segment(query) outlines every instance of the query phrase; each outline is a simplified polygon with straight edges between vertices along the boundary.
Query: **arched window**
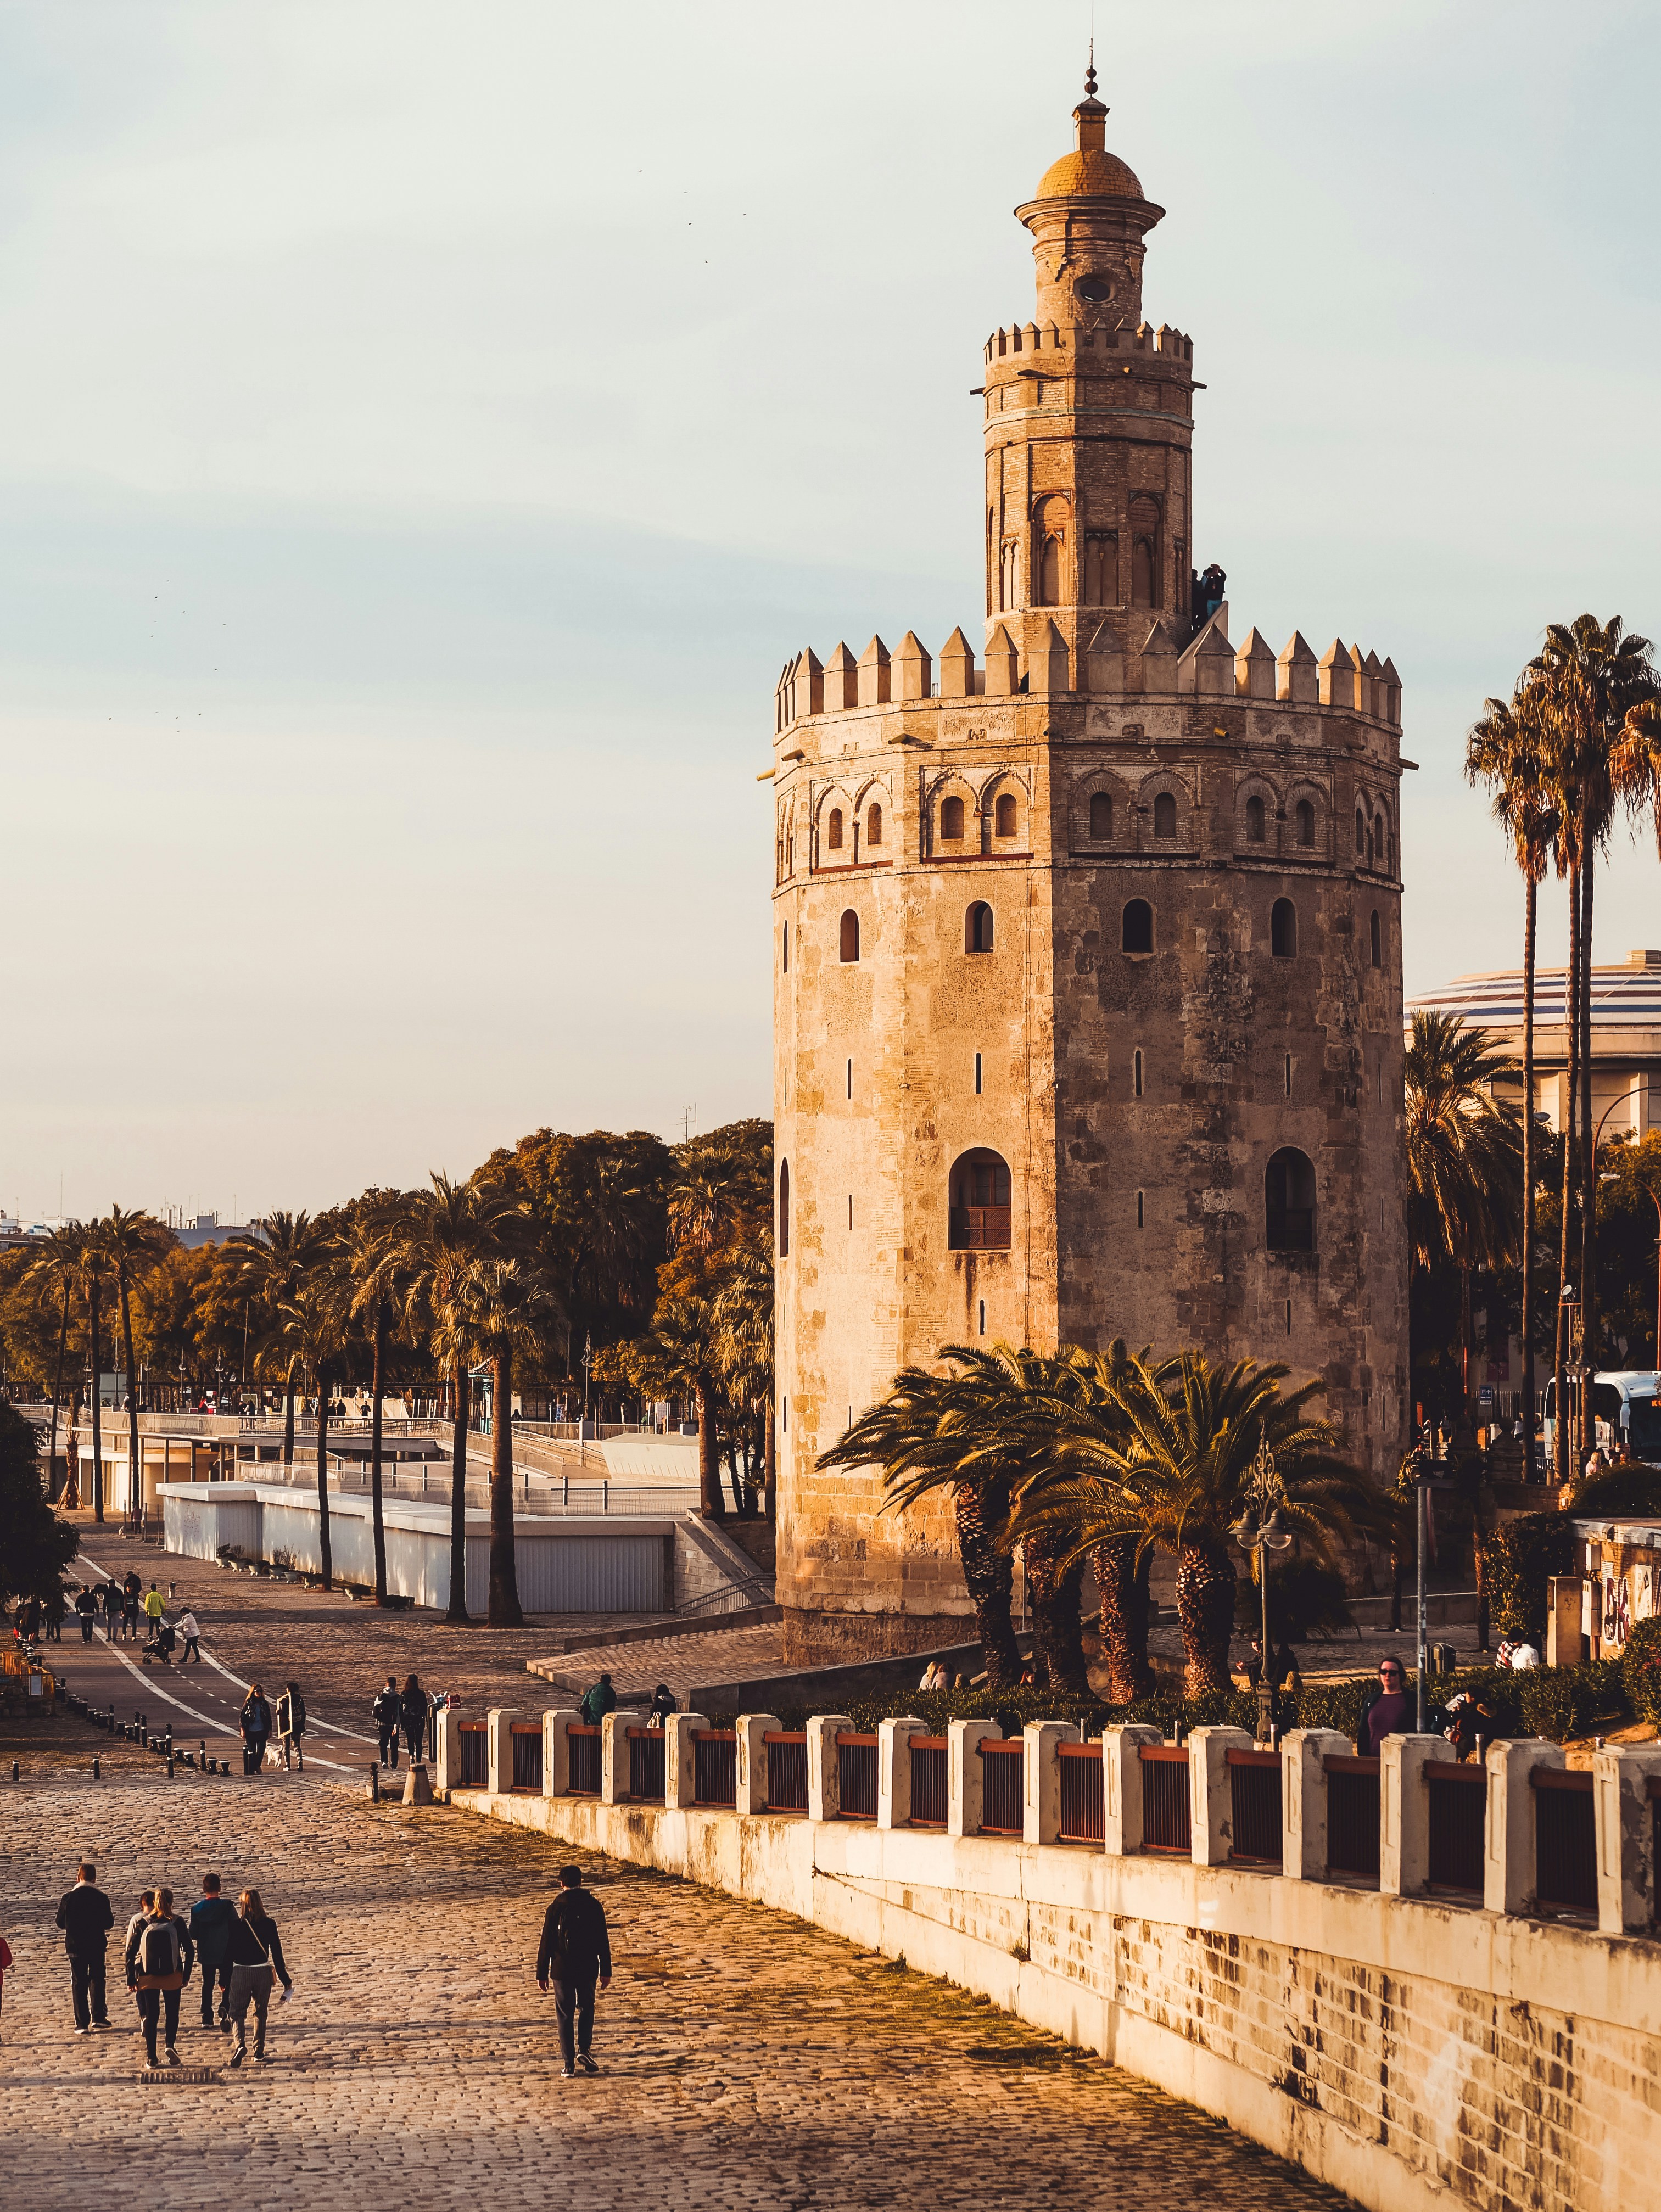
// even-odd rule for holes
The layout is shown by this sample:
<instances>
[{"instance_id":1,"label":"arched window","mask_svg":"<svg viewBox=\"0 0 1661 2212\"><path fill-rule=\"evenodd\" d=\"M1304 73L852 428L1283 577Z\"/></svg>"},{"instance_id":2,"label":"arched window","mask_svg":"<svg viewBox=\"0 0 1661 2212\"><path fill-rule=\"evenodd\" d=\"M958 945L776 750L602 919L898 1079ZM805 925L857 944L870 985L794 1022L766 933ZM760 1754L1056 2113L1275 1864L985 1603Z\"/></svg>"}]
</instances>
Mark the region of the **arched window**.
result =
<instances>
[{"instance_id":1,"label":"arched window","mask_svg":"<svg viewBox=\"0 0 1661 2212\"><path fill-rule=\"evenodd\" d=\"M1170 792L1161 792L1155 799L1153 809L1153 834L1156 839L1173 840L1177 834L1177 804L1174 797Z\"/></svg>"},{"instance_id":2,"label":"arched window","mask_svg":"<svg viewBox=\"0 0 1661 2212\"><path fill-rule=\"evenodd\" d=\"M1312 848L1315 842L1315 817L1313 805L1306 799L1297 802L1295 811L1295 832L1297 843L1300 848Z\"/></svg>"},{"instance_id":3,"label":"arched window","mask_svg":"<svg viewBox=\"0 0 1661 2212\"><path fill-rule=\"evenodd\" d=\"M1380 813L1375 817L1374 828L1374 852L1377 862L1382 867L1384 864L1387 849L1386 831L1384 816Z\"/></svg>"},{"instance_id":4,"label":"arched window","mask_svg":"<svg viewBox=\"0 0 1661 2212\"><path fill-rule=\"evenodd\" d=\"M1295 908L1292 901L1284 898L1275 901L1271 915L1271 951L1273 957L1285 958L1295 957L1297 948L1297 922Z\"/></svg>"},{"instance_id":5,"label":"arched window","mask_svg":"<svg viewBox=\"0 0 1661 2212\"><path fill-rule=\"evenodd\" d=\"M1092 793L1090 800L1089 834L1092 841L1104 842L1111 838L1113 825L1113 803L1111 795L1104 791Z\"/></svg>"},{"instance_id":6,"label":"arched window","mask_svg":"<svg viewBox=\"0 0 1661 2212\"><path fill-rule=\"evenodd\" d=\"M1015 538L1004 540L1001 551L999 578L1000 599L1000 611L1013 611L1018 603L1019 563L1019 547Z\"/></svg>"},{"instance_id":7,"label":"arched window","mask_svg":"<svg viewBox=\"0 0 1661 2212\"><path fill-rule=\"evenodd\" d=\"M1039 581L1038 605L1056 605L1062 604L1062 574L1063 540L1061 535L1052 533L1044 535L1040 544L1037 568Z\"/></svg>"},{"instance_id":8,"label":"arched window","mask_svg":"<svg viewBox=\"0 0 1661 2212\"><path fill-rule=\"evenodd\" d=\"M941 839L945 842L961 842L964 836L964 807L961 797L949 796L942 802L940 817Z\"/></svg>"},{"instance_id":9,"label":"arched window","mask_svg":"<svg viewBox=\"0 0 1661 2212\"><path fill-rule=\"evenodd\" d=\"M867 817L866 842L868 847L879 847L882 842L883 824L882 809L879 804L873 803L869 805Z\"/></svg>"},{"instance_id":10,"label":"arched window","mask_svg":"<svg viewBox=\"0 0 1661 2212\"><path fill-rule=\"evenodd\" d=\"M1017 804L1014 795L1007 792L998 795L995 804L995 834L1000 837L1013 837L1017 832Z\"/></svg>"},{"instance_id":11,"label":"arched window","mask_svg":"<svg viewBox=\"0 0 1661 2212\"><path fill-rule=\"evenodd\" d=\"M949 1180L949 1247L953 1250L1006 1249L1010 1246L1011 1175L1007 1164L997 1153L979 1147L963 1155L952 1170Z\"/></svg>"},{"instance_id":12,"label":"arched window","mask_svg":"<svg viewBox=\"0 0 1661 2212\"><path fill-rule=\"evenodd\" d=\"M1066 533L1070 514L1068 503L1065 497L1050 496L1039 502L1033 512L1033 570L1037 604L1054 605L1062 605L1066 596L1064 571Z\"/></svg>"},{"instance_id":13,"label":"arched window","mask_svg":"<svg viewBox=\"0 0 1661 2212\"><path fill-rule=\"evenodd\" d=\"M1260 844L1265 842L1266 832L1264 802L1261 797L1254 795L1247 799L1245 810L1246 832L1248 842Z\"/></svg>"},{"instance_id":14,"label":"arched window","mask_svg":"<svg viewBox=\"0 0 1661 2212\"><path fill-rule=\"evenodd\" d=\"M1366 819L1363 811L1358 807L1355 817L1355 849L1358 856L1365 855L1366 845Z\"/></svg>"},{"instance_id":15,"label":"arched window","mask_svg":"<svg viewBox=\"0 0 1661 2212\"><path fill-rule=\"evenodd\" d=\"M1275 1152L1268 1164L1265 1183L1267 1247L1271 1250L1314 1250L1316 1186L1313 1166L1305 1153L1289 1146Z\"/></svg>"},{"instance_id":16,"label":"arched window","mask_svg":"<svg viewBox=\"0 0 1661 2212\"><path fill-rule=\"evenodd\" d=\"M788 1161L781 1164L779 1181L776 1244L779 1258L788 1256L790 1247L790 1177Z\"/></svg>"},{"instance_id":17,"label":"arched window","mask_svg":"<svg viewBox=\"0 0 1661 2212\"><path fill-rule=\"evenodd\" d=\"M1134 606L1150 608L1155 605L1153 545L1150 538L1138 536L1134 541L1132 558L1132 599Z\"/></svg>"},{"instance_id":18,"label":"arched window","mask_svg":"<svg viewBox=\"0 0 1661 2212\"><path fill-rule=\"evenodd\" d=\"M1383 967L1382 927L1380 914L1375 909L1372 912L1370 925L1371 963L1375 969Z\"/></svg>"},{"instance_id":19,"label":"arched window","mask_svg":"<svg viewBox=\"0 0 1661 2212\"><path fill-rule=\"evenodd\" d=\"M840 958L843 963L856 963L860 960L860 932L859 917L853 909L847 909L842 915L840 930Z\"/></svg>"},{"instance_id":20,"label":"arched window","mask_svg":"<svg viewBox=\"0 0 1661 2212\"><path fill-rule=\"evenodd\" d=\"M1133 899L1125 905L1123 915L1122 947L1127 953L1151 953L1153 949L1153 915L1152 906L1145 900Z\"/></svg>"},{"instance_id":21,"label":"arched window","mask_svg":"<svg viewBox=\"0 0 1661 2212\"><path fill-rule=\"evenodd\" d=\"M1090 605L1112 605L1116 599L1116 536L1110 533L1087 535L1086 541L1084 602Z\"/></svg>"},{"instance_id":22,"label":"arched window","mask_svg":"<svg viewBox=\"0 0 1661 2212\"><path fill-rule=\"evenodd\" d=\"M976 902L968 908L965 921L965 951L971 954L989 953L994 950L994 919L992 908L983 902Z\"/></svg>"},{"instance_id":23,"label":"arched window","mask_svg":"<svg viewBox=\"0 0 1661 2212\"><path fill-rule=\"evenodd\" d=\"M830 812L827 823L826 842L827 849L834 851L842 849L843 839L843 816L840 808L832 808Z\"/></svg>"},{"instance_id":24,"label":"arched window","mask_svg":"<svg viewBox=\"0 0 1661 2212\"><path fill-rule=\"evenodd\" d=\"M1133 539L1132 559L1132 599L1134 605L1153 607L1160 605L1159 538L1160 515L1158 501L1147 495L1137 495L1130 503L1129 520Z\"/></svg>"}]
</instances>

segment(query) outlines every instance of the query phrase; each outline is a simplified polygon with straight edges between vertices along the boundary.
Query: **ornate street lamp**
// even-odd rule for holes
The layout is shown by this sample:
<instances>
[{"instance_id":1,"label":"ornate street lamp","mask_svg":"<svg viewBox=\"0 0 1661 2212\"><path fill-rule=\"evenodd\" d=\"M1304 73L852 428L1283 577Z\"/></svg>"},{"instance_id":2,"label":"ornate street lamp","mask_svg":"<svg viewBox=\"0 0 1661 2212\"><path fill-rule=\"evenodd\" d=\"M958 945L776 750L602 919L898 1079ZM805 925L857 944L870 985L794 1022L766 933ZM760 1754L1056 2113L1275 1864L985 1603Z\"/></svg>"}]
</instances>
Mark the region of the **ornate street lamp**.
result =
<instances>
[{"instance_id":1,"label":"ornate street lamp","mask_svg":"<svg viewBox=\"0 0 1661 2212\"><path fill-rule=\"evenodd\" d=\"M1275 1685L1271 1676L1268 1603L1269 1553L1286 1550L1293 1540L1281 1514L1286 1492L1264 1432L1252 1465L1240 1516L1229 1534L1254 1562L1260 1588L1261 1603L1260 1672L1256 1689L1257 1710L1256 1739L1260 1745L1273 1745L1276 1717Z\"/></svg>"}]
</instances>

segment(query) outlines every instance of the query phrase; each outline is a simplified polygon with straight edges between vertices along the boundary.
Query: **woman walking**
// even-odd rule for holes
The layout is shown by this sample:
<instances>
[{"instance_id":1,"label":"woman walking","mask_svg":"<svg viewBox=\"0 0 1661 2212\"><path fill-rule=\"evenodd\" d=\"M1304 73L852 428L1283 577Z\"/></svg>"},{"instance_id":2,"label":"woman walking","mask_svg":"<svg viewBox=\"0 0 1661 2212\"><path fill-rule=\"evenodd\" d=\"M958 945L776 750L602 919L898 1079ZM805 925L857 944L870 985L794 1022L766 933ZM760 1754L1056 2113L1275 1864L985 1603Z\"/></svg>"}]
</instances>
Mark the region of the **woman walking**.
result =
<instances>
[{"instance_id":1,"label":"woman walking","mask_svg":"<svg viewBox=\"0 0 1661 2212\"><path fill-rule=\"evenodd\" d=\"M193 1964L193 1946L186 1923L173 1912L173 1893L164 1887L156 1892L151 1911L131 1925L125 1956L129 1985L135 1990L146 2046L145 2071L158 2071L157 2031L165 2013L165 2049L167 2065L179 2064L176 2046L181 1993Z\"/></svg>"},{"instance_id":2,"label":"woman walking","mask_svg":"<svg viewBox=\"0 0 1661 2212\"><path fill-rule=\"evenodd\" d=\"M282 1981L284 2001L292 1989L275 1921L265 1913L259 1892L251 1888L242 1893L238 1901L239 1917L230 1929L231 1978L228 2008L234 2031L234 2045L228 2062L232 2068L240 2067L246 2055L246 2016L251 2002L255 2013L254 2060L268 2063L265 2046L268 2009L274 1978Z\"/></svg>"},{"instance_id":3,"label":"woman walking","mask_svg":"<svg viewBox=\"0 0 1661 2212\"><path fill-rule=\"evenodd\" d=\"M409 1761L412 1765L421 1760L429 1712L429 1701L416 1674L412 1673L406 1677L399 1702L399 1716L408 1747Z\"/></svg>"},{"instance_id":4,"label":"woman walking","mask_svg":"<svg viewBox=\"0 0 1661 2212\"><path fill-rule=\"evenodd\" d=\"M254 1682L240 1710L240 1725L244 1741L243 1765L245 1775L258 1775L261 1771L265 1746L272 1729L273 1720L272 1711L259 1683Z\"/></svg>"}]
</instances>

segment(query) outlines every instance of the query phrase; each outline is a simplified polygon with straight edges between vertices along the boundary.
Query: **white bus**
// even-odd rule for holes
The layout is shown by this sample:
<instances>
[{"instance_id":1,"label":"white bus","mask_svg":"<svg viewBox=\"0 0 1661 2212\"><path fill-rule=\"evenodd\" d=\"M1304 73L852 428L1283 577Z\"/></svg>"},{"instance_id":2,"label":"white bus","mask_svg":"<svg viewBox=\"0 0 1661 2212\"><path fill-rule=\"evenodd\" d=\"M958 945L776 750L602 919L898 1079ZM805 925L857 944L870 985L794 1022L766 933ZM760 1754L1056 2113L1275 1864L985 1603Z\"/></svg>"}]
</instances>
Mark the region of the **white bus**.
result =
<instances>
[{"instance_id":1,"label":"white bus","mask_svg":"<svg viewBox=\"0 0 1661 2212\"><path fill-rule=\"evenodd\" d=\"M1597 1442L1612 1455L1623 1442L1634 1459L1661 1468L1661 1374L1647 1370L1599 1373L1592 1380L1592 1405ZM1545 1386L1543 1424L1545 1455L1548 1466L1554 1457L1555 1424L1555 1376ZM1572 1407L1578 1406L1579 1382L1571 1381L1567 1395Z\"/></svg>"}]
</instances>

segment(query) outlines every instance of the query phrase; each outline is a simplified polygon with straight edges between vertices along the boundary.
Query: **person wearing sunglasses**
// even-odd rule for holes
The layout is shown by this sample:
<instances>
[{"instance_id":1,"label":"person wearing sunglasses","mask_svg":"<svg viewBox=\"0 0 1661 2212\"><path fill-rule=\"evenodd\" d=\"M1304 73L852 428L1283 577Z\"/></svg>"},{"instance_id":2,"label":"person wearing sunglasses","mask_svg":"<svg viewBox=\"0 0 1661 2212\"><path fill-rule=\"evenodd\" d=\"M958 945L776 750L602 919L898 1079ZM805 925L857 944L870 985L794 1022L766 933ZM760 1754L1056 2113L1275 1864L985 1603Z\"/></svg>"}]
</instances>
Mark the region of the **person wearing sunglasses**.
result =
<instances>
[{"instance_id":1,"label":"person wearing sunglasses","mask_svg":"<svg viewBox=\"0 0 1661 2212\"><path fill-rule=\"evenodd\" d=\"M1366 1741L1362 1755L1379 1757L1384 1739L1390 1735L1410 1733L1415 1727L1415 1704L1408 1689L1405 1671L1400 1661L1388 1656L1378 1665L1379 1688L1367 1704L1362 1724Z\"/></svg>"}]
</instances>

